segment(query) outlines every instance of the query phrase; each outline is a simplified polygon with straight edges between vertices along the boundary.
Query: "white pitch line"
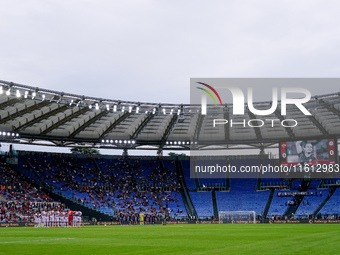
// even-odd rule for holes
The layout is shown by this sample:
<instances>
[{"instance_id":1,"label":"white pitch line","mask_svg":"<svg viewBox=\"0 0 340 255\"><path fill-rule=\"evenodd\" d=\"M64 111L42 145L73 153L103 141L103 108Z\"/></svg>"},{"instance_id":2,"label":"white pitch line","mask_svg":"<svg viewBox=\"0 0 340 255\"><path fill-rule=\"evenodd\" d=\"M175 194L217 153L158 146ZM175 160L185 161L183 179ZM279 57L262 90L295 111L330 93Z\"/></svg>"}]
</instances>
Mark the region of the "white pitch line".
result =
<instances>
[{"instance_id":1,"label":"white pitch line","mask_svg":"<svg viewBox=\"0 0 340 255\"><path fill-rule=\"evenodd\" d=\"M77 239L75 238L56 238L52 239L48 239L32 240L28 240L16 241L0 242L0 244L16 243L35 242L51 241L62 240L68 240Z\"/></svg>"}]
</instances>

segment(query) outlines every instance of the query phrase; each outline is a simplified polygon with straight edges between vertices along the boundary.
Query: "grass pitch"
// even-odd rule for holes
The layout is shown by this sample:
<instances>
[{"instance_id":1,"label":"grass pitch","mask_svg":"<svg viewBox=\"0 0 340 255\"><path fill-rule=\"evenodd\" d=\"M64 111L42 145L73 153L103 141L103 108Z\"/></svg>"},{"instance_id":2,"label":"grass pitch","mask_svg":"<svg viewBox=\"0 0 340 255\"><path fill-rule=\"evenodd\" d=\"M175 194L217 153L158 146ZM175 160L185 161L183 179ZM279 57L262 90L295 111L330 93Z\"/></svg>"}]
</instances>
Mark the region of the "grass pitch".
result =
<instances>
[{"instance_id":1,"label":"grass pitch","mask_svg":"<svg viewBox=\"0 0 340 255\"><path fill-rule=\"evenodd\" d=\"M266 224L246 225L214 224L208 225L195 225L119 226L87 226L80 229L46 229L24 228L0 228L0 254L70 254L74 255L83 254L262 254L297 254L301 255L306 254L340 254L340 224L315 225L303 224L282 224L272 225Z\"/></svg>"}]
</instances>

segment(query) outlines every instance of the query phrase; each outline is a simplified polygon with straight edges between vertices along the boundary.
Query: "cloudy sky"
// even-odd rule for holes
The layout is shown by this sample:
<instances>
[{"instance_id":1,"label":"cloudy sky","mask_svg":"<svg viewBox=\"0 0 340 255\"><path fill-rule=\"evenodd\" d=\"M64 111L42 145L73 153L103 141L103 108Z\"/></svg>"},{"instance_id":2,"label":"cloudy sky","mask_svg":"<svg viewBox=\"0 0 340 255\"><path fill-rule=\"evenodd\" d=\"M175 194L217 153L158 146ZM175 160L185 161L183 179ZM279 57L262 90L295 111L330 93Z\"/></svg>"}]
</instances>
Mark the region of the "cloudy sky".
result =
<instances>
[{"instance_id":1,"label":"cloudy sky","mask_svg":"<svg viewBox=\"0 0 340 255\"><path fill-rule=\"evenodd\" d=\"M146 102L190 103L189 77L339 77L340 16L338 12L340 3L336 1L199 1L163 1L159 0L131 1L75 0L0 0L0 79L60 91L105 98ZM321 93L327 90L333 92L339 88L322 88Z\"/></svg>"}]
</instances>

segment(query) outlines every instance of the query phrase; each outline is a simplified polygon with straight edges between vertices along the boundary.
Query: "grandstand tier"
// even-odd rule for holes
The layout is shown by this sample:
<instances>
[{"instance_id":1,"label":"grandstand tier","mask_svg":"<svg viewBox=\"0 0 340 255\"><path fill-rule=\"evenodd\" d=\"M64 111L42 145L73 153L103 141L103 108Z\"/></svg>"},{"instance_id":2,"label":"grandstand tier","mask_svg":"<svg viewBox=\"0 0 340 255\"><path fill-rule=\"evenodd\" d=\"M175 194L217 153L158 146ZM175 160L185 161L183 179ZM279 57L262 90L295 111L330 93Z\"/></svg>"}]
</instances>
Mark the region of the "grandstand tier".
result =
<instances>
[{"instance_id":1,"label":"grandstand tier","mask_svg":"<svg viewBox=\"0 0 340 255\"><path fill-rule=\"evenodd\" d=\"M276 186L264 186L261 182L268 183L268 179L258 177L243 179L229 177L227 181L230 185L230 190L220 190L220 184L212 180L208 189L204 191L197 187L193 179L193 186L186 186L190 179L185 174L189 166L187 159L181 160L177 159L153 157L141 157L83 156L68 154L35 153L19 152L17 165L7 164L3 156L0 168L0 177L1 191L0 196L1 212L0 216L2 222L15 221L33 221L32 215L36 212L45 208L64 208L70 205L78 205L98 213L98 218L106 216L114 220L122 213L142 212L151 215L155 214L160 219L165 212L169 220L218 220L218 211L255 211L257 220L274 219L290 219L339 218L338 203L340 199L340 194L336 182L324 180L312 180L307 182L301 179L290 180L280 179L272 179L289 184ZM233 164L254 164L254 160L234 160ZM65 199L62 204L52 198L61 197ZM180 173L184 173L185 182L181 182Z\"/></svg>"}]
</instances>

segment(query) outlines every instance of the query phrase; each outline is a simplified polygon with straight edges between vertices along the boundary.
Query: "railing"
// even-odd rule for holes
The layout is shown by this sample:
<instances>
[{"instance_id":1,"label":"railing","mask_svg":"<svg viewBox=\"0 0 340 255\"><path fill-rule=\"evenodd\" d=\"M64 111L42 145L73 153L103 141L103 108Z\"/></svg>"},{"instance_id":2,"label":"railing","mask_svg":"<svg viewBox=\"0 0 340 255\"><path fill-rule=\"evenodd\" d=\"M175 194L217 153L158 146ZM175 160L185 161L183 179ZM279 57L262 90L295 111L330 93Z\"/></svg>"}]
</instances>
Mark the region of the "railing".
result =
<instances>
[{"instance_id":1,"label":"railing","mask_svg":"<svg viewBox=\"0 0 340 255\"><path fill-rule=\"evenodd\" d=\"M218 191L226 191L228 190L225 184L217 183L210 183L206 184L202 184L197 191L209 191L213 190Z\"/></svg>"},{"instance_id":2,"label":"railing","mask_svg":"<svg viewBox=\"0 0 340 255\"><path fill-rule=\"evenodd\" d=\"M321 186L321 188L337 187L340 186L340 180L324 180L324 181Z\"/></svg>"},{"instance_id":3,"label":"railing","mask_svg":"<svg viewBox=\"0 0 340 255\"><path fill-rule=\"evenodd\" d=\"M266 183L261 183L260 188L260 190L265 190L270 188L281 189L289 189L288 185L286 184L288 183L282 182L270 182Z\"/></svg>"}]
</instances>

